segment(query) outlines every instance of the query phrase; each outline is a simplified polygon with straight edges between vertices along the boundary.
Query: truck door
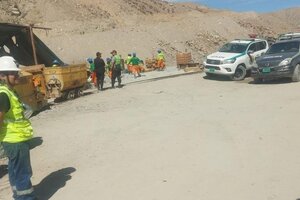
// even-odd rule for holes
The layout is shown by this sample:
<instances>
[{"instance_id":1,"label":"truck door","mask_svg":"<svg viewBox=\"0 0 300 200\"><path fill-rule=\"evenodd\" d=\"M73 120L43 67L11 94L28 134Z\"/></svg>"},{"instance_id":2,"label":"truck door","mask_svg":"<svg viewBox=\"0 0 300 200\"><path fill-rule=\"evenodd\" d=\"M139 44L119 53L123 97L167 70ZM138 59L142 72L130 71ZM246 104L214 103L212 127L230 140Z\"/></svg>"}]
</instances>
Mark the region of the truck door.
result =
<instances>
[{"instance_id":1,"label":"truck door","mask_svg":"<svg viewBox=\"0 0 300 200\"><path fill-rule=\"evenodd\" d=\"M261 41L256 43L257 55L255 55L259 57L260 56L267 51L268 47L267 49L267 42L265 41Z\"/></svg>"}]
</instances>

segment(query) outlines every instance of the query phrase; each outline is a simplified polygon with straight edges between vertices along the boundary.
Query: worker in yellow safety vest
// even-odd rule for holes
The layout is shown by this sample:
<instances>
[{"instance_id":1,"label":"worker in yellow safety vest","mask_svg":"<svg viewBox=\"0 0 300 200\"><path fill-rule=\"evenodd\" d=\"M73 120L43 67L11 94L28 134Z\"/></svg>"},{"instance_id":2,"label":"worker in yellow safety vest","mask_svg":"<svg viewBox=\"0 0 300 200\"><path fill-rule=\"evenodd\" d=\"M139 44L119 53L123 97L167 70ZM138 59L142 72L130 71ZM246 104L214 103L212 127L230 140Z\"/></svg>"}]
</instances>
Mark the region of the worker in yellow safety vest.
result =
<instances>
[{"instance_id":1,"label":"worker in yellow safety vest","mask_svg":"<svg viewBox=\"0 0 300 200\"><path fill-rule=\"evenodd\" d=\"M9 179L13 194L13 198L16 200L36 200L33 187L30 179L32 175L32 170L30 162L30 153L29 142L33 136L33 130L30 121L26 118L25 106L20 101L20 100L12 88L18 83L19 72L20 70L14 58L9 56L0 57L0 129L0 143L1 141L5 153L9 160L8 167Z\"/></svg>"},{"instance_id":2,"label":"worker in yellow safety vest","mask_svg":"<svg viewBox=\"0 0 300 200\"><path fill-rule=\"evenodd\" d=\"M165 57L162 51L160 50L158 50L158 53L156 59L156 69L161 70L163 70L165 67Z\"/></svg>"},{"instance_id":3,"label":"worker in yellow safety vest","mask_svg":"<svg viewBox=\"0 0 300 200\"><path fill-rule=\"evenodd\" d=\"M126 62L128 72L131 73L132 73L132 64L131 66L130 62L132 58L132 54L129 53L128 55L125 64Z\"/></svg>"},{"instance_id":4,"label":"worker in yellow safety vest","mask_svg":"<svg viewBox=\"0 0 300 200\"><path fill-rule=\"evenodd\" d=\"M112 77L111 82L112 80L111 84L112 82L112 88L115 88L115 81L117 77L118 83L118 87L122 87L121 82L121 78L122 64L122 60L120 55L118 55L116 50L114 50L111 52L112 56L112 61L111 65L112 71Z\"/></svg>"}]
</instances>

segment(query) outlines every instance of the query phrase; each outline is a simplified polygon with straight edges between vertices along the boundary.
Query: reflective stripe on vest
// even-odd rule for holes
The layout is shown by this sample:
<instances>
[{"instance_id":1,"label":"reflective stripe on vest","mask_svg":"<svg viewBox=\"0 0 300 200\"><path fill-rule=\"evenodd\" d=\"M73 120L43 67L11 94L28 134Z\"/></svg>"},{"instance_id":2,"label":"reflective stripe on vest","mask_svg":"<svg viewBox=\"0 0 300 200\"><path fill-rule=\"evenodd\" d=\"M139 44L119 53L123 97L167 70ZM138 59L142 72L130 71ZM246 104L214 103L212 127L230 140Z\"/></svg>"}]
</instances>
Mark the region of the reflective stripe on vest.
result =
<instances>
[{"instance_id":1,"label":"reflective stripe on vest","mask_svg":"<svg viewBox=\"0 0 300 200\"><path fill-rule=\"evenodd\" d=\"M29 120L25 118L24 113L24 109L16 94L5 85L0 85L0 93L4 93L8 96L10 103L10 108L8 112L4 114L3 124L0 128L0 141L11 143L16 143L26 141L32 138L33 134L33 130L31 124Z\"/></svg>"}]
</instances>

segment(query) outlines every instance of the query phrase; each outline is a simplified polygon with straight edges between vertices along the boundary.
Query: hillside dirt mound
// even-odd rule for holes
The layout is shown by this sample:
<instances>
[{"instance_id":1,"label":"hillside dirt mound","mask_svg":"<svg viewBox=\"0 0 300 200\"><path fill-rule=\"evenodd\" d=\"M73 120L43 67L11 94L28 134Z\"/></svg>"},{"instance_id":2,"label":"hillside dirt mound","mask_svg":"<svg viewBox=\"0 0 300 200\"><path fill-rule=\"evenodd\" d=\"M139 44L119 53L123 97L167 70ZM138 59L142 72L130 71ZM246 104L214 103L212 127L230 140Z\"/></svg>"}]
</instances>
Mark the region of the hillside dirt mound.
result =
<instances>
[{"instance_id":1,"label":"hillside dirt mound","mask_svg":"<svg viewBox=\"0 0 300 200\"><path fill-rule=\"evenodd\" d=\"M144 59L153 57L158 49L162 49L165 53L169 64L175 64L176 53L187 51L192 53L195 62L201 62L206 55L216 50L226 41L236 38L247 38L249 33L254 33L264 37L268 36L275 37L280 33L294 31L299 28L300 8L289 9L274 13L260 14L252 12L240 13L231 12L226 10L217 10L191 3L174 3L158 0L74 0L2 0L0 7L0 22L5 22L21 24L32 24L52 28L49 32L37 30L35 32L51 49L67 63L83 62L86 57L94 57L95 52L101 51L105 57L110 56L109 52L113 49L117 49L124 57L130 52L136 52L138 56Z\"/></svg>"}]
</instances>

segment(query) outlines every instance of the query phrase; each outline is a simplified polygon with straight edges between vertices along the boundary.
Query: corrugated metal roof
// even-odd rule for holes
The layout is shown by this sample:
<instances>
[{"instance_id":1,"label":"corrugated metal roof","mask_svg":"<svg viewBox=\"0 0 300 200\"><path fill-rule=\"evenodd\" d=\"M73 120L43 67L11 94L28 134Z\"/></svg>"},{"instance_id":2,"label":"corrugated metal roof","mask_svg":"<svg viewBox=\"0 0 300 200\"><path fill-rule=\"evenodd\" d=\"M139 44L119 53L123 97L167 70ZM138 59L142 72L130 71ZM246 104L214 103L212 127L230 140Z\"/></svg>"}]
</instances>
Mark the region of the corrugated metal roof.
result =
<instances>
[{"instance_id":1,"label":"corrugated metal roof","mask_svg":"<svg viewBox=\"0 0 300 200\"><path fill-rule=\"evenodd\" d=\"M30 26L14 24L4 23L0 23L0 56L9 55L14 57L20 64L25 65L33 65L35 64L32 45L31 40L30 32L30 28L37 28L39 29L52 30L48 28L38 27L31 25ZM38 64L44 64L51 67L53 60L57 60L63 65L65 64L56 56L54 52L49 49L37 36L33 34L34 43L35 47Z\"/></svg>"}]
</instances>

